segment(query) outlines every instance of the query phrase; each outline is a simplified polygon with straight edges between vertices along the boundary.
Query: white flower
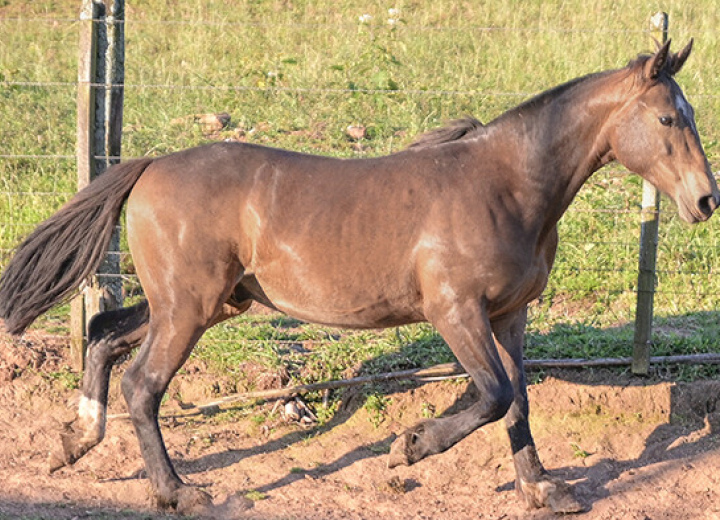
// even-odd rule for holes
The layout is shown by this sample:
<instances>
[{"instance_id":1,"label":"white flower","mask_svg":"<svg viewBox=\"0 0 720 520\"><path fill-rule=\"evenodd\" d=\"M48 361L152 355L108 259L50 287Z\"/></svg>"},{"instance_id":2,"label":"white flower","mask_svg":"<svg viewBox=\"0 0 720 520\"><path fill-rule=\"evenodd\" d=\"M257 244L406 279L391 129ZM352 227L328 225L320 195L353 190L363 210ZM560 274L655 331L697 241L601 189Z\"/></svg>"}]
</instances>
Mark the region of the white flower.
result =
<instances>
[{"instance_id":1,"label":"white flower","mask_svg":"<svg viewBox=\"0 0 720 520\"><path fill-rule=\"evenodd\" d=\"M274 71L268 71L267 74L268 77L273 78L271 77L276 77L278 76L278 72Z\"/></svg>"},{"instance_id":2,"label":"white flower","mask_svg":"<svg viewBox=\"0 0 720 520\"><path fill-rule=\"evenodd\" d=\"M391 18L387 20L387 23L391 26L395 26L397 24L398 20L393 18Z\"/></svg>"},{"instance_id":3,"label":"white flower","mask_svg":"<svg viewBox=\"0 0 720 520\"><path fill-rule=\"evenodd\" d=\"M369 14L364 14L359 17L359 22L363 24L369 24L373 17Z\"/></svg>"},{"instance_id":4,"label":"white flower","mask_svg":"<svg viewBox=\"0 0 720 520\"><path fill-rule=\"evenodd\" d=\"M388 10L388 14L393 18L398 18L400 15L400 9L396 8L389 8Z\"/></svg>"}]
</instances>

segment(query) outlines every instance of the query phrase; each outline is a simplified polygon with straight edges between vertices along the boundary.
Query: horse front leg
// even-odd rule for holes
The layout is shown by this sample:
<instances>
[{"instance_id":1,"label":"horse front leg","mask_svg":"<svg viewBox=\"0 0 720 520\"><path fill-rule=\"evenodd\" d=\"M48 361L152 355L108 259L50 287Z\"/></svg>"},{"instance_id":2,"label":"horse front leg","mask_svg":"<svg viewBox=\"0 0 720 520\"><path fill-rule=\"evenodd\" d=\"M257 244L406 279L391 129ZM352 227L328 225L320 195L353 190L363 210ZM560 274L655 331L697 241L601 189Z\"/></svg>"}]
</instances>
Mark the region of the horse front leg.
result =
<instances>
[{"instance_id":1,"label":"horse front leg","mask_svg":"<svg viewBox=\"0 0 720 520\"><path fill-rule=\"evenodd\" d=\"M492 324L496 340L500 347L501 358L512 383L514 391L514 400L505 417L505 421L510 441L516 473L516 491L529 508L549 507L556 513L575 513L585 510L573 495L572 488L562 480L549 476L539 459L528 421L529 409L526 385L526 379L523 363L524 337L526 324L527 307L510 316Z\"/></svg>"},{"instance_id":2,"label":"horse front leg","mask_svg":"<svg viewBox=\"0 0 720 520\"><path fill-rule=\"evenodd\" d=\"M392 445L388 464L391 468L402 464L410 465L430 455L445 451L484 424L498 420L504 416L513 402L513 388L505 371L497 350L483 303L473 300L462 302L450 302L433 306L428 317L449 345L463 367L471 375L480 395L479 401L460 413L451 416L426 420L404 432Z\"/></svg>"},{"instance_id":3,"label":"horse front leg","mask_svg":"<svg viewBox=\"0 0 720 520\"><path fill-rule=\"evenodd\" d=\"M103 440L105 433L109 381L112 367L117 360L140 344L146 335L149 317L147 301L143 301L135 306L97 314L90 322L88 333L89 340L86 355L81 394L78 405L76 419L64 425L61 435L61 448L51 452L48 458L48 466L51 473L67 465L72 465Z\"/></svg>"}]
</instances>

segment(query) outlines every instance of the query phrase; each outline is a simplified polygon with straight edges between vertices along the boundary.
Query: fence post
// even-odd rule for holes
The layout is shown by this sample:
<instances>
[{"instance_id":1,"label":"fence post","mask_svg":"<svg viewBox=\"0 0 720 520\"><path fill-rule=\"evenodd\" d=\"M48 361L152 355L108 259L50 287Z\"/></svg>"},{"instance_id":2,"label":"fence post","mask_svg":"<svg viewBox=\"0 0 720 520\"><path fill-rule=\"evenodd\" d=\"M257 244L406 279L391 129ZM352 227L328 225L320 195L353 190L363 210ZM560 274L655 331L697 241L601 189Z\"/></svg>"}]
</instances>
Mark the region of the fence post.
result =
<instances>
[{"instance_id":1,"label":"fence post","mask_svg":"<svg viewBox=\"0 0 720 520\"><path fill-rule=\"evenodd\" d=\"M638 273L637 296L632 372L636 374L647 374L649 370L652 334L654 299L656 276L656 264L658 240L660 201L660 194L656 188L647 181L643 181L643 193L642 198L640 247ZM651 17L651 29L658 41L664 44L667 40L669 19L667 13L659 12Z\"/></svg>"},{"instance_id":2,"label":"fence post","mask_svg":"<svg viewBox=\"0 0 720 520\"><path fill-rule=\"evenodd\" d=\"M124 0L83 0L80 18L80 40L78 78L77 148L78 190L83 188L111 165L119 161L121 143L123 90L124 72ZM74 368L80 372L84 367L87 323L96 312L113 309L122 305L122 285L119 275L119 232L116 228L111 239L108 254L95 275L87 281L81 293L71 303L71 355Z\"/></svg>"}]
</instances>

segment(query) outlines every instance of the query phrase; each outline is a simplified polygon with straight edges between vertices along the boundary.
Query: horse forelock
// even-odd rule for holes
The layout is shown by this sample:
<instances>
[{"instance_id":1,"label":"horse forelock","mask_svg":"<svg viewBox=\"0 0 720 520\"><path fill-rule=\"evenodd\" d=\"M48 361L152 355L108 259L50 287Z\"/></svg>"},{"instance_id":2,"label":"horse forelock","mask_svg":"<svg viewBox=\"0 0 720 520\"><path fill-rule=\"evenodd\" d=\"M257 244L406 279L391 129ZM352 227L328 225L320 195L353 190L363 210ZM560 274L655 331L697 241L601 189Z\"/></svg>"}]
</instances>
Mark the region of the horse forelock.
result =
<instances>
[{"instance_id":1,"label":"horse forelock","mask_svg":"<svg viewBox=\"0 0 720 520\"><path fill-rule=\"evenodd\" d=\"M485 127L482 122L475 118L467 115L466 117L452 121L444 127L432 130L423 134L412 143L408 148L424 148L473 137L480 132L484 131Z\"/></svg>"},{"instance_id":2,"label":"horse forelock","mask_svg":"<svg viewBox=\"0 0 720 520\"><path fill-rule=\"evenodd\" d=\"M640 53L636 58L629 61L625 69L634 76L634 84L639 85L651 83L653 84L664 79L673 78L672 65L673 55L669 56L658 78L650 81L646 76L645 71L645 67L647 63L653 56L653 54Z\"/></svg>"}]
</instances>

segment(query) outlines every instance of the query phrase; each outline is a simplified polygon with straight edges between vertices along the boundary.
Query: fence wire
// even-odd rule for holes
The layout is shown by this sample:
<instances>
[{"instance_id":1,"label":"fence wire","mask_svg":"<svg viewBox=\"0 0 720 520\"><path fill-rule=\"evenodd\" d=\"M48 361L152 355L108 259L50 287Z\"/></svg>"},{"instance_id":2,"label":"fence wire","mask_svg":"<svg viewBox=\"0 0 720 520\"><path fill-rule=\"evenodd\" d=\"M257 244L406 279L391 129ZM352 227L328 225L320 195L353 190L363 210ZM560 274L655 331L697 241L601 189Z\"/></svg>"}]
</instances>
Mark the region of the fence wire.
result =
<instances>
[{"instance_id":1,"label":"fence wire","mask_svg":"<svg viewBox=\"0 0 720 520\"><path fill-rule=\"evenodd\" d=\"M239 92L333 95L354 95L358 94L452 98L462 96L482 96L514 99L529 98L539 91L471 90L425 89L335 88L279 86L223 85L201 85L166 83L145 83L141 81L118 84L90 84L102 89L123 87L126 92L144 90L178 92ZM554 33L565 34L594 34L611 36L635 34L646 35L648 31L605 28L570 29L561 27L506 27L402 25L399 30L409 32L468 32L532 34ZM222 28L245 27L251 28L324 29L332 30L357 29L358 24L257 23L198 20L133 20L121 22L129 26L145 27L160 26L176 27L203 26ZM18 220L0 220L0 268L12 253L12 247L6 247L10 243L14 246L20 238L30 232L39 222L18 216ZM664 289L661 279L666 276L683 275L705 277L715 274L716 268L709 264L706 270L698 269L687 271L679 269L659 268L657 274L659 280L657 293L664 296L685 295L709 297L715 294L692 290ZM592 273L598 275L637 273L636 256L625 263L634 265L620 267L604 266L576 268L559 258L554 271L562 276ZM591 235L563 240L560 247L593 245L606 251L616 248L635 251L638 244L605 237L595 241ZM624 221L630 219L633 226L640 211L639 202L636 206L621 208L589 208L572 205L569 214L597 214L616 215ZM70 81L17 81L1 79L0 89L34 89L77 88L79 83ZM0 142L0 161L75 161L75 155L70 153L16 154L4 151ZM0 184L0 198L37 197L43 199L69 199L74 193L66 190L50 191L31 191L4 189ZM32 18L8 17L0 19L0 24L47 24L51 30L60 25L71 26L79 22L80 18ZM689 98L712 100L720 99L720 92L685 92ZM138 284L137 276L129 272L116 275L100 275L118 278L133 286ZM625 172L607 169L597 174L610 178L623 178ZM633 287L607 288L606 291L635 293L637 288ZM124 263L132 259L127 251L116 252ZM715 36L719 31L707 29L695 33ZM720 251L720 245L709 245L708 250ZM97 159L107 159L98 155Z\"/></svg>"}]
</instances>

